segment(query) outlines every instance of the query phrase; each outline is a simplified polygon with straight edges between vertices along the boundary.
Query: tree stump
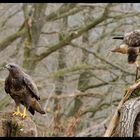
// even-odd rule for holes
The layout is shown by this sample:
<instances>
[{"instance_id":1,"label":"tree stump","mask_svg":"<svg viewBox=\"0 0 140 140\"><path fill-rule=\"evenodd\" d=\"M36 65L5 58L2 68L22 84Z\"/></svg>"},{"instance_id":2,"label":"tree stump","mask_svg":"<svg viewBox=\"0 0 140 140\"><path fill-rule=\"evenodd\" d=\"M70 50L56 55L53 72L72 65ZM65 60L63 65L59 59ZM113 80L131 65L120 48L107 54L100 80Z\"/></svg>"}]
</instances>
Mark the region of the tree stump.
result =
<instances>
[{"instance_id":1,"label":"tree stump","mask_svg":"<svg viewBox=\"0 0 140 140\"><path fill-rule=\"evenodd\" d=\"M37 130L36 126L34 122L28 118L24 118L24 120L22 117L18 116L12 116L12 113L14 112L0 112L0 137L37 137Z\"/></svg>"},{"instance_id":2,"label":"tree stump","mask_svg":"<svg viewBox=\"0 0 140 140\"><path fill-rule=\"evenodd\" d=\"M140 67L138 67L136 71L136 78L135 83L128 88L125 94L121 100L112 118L106 131L104 135L104 137L116 136L121 137L133 137L138 136L140 137L140 102Z\"/></svg>"},{"instance_id":3,"label":"tree stump","mask_svg":"<svg viewBox=\"0 0 140 140\"><path fill-rule=\"evenodd\" d=\"M125 102L120 111L120 116L118 124L115 131L113 132L115 133L111 136L124 137L140 137L140 97L135 97L137 98L133 98Z\"/></svg>"}]
</instances>

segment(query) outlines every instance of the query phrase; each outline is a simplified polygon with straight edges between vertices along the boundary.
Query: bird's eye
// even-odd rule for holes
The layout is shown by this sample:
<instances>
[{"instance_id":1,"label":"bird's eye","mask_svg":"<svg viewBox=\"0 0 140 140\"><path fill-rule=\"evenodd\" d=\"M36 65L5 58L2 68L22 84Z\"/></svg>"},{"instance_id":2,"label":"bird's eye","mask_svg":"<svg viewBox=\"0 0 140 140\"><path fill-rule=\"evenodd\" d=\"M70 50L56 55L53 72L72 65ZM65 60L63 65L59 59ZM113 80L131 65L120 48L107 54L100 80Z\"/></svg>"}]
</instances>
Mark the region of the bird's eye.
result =
<instances>
[{"instance_id":1,"label":"bird's eye","mask_svg":"<svg viewBox=\"0 0 140 140\"><path fill-rule=\"evenodd\" d=\"M10 65L11 68L15 67L11 65Z\"/></svg>"}]
</instances>

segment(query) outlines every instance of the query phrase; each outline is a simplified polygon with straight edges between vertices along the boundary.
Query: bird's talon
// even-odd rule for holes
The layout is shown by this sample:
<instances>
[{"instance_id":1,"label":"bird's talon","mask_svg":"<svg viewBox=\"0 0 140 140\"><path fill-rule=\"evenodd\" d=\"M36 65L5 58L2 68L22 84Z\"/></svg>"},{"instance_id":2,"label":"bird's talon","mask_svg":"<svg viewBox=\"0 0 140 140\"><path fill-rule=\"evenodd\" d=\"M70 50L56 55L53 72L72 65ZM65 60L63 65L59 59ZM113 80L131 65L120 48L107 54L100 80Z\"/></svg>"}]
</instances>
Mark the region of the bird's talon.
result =
<instances>
[{"instance_id":1,"label":"bird's talon","mask_svg":"<svg viewBox=\"0 0 140 140\"><path fill-rule=\"evenodd\" d=\"M15 112L11 115L15 116L16 115L20 115L22 113L19 112Z\"/></svg>"},{"instance_id":2,"label":"bird's talon","mask_svg":"<svg viewBox=\"0 0 140 140\"><path fill-rule=\"evenodd\" d=\"M135 81L137 82L136 83L140 82L140 79L139 79Z\"/></svg>"},{"instance_id":3,"label":"bird's talon","mask_svg":"<svg viewBox=\"0 0 140 140\"><path fill-rule=\"evenodd\" d=\"M21 114L22 119L23 118L27 117L27 115L25 114Z\"/></svg>"}]
</instances>

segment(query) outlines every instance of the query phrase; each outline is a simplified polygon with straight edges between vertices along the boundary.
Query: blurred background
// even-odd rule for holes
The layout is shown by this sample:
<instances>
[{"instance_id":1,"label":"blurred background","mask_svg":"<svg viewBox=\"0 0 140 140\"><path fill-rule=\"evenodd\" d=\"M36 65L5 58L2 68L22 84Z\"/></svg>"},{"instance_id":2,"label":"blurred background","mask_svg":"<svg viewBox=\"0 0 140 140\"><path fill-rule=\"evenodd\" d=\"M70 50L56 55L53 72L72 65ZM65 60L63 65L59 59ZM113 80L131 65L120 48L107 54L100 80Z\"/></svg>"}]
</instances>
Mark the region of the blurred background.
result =
<instances>
[{"instance_id":1,"label":"blurred background","mask_svg":"<svg viewBox=\"0 0 140 140\"><path fill-rule=\"evenodd\" d=\"M135 81L135 76L136 66L127 63L127 55L123 55L118 53L112 53L110 50L115 48L121 44L123 40L112 40L113 35L122 35L127 32L140 28L140 4L138 3L80 3L0 3L0 67L3 67L6 63L13 62L21 66L25 72L30 75L37 85L41 98L41 103L47 113L43 115L36 113L32 118L35 122L37 126L39 136L102 136L115 109L125 92L126 88ZM8 74L8 70L0 69L0 111L10 111L14 110L14 102L9 95L6 94L4 90L4 81Z\"/></svg>"}]
</instances>

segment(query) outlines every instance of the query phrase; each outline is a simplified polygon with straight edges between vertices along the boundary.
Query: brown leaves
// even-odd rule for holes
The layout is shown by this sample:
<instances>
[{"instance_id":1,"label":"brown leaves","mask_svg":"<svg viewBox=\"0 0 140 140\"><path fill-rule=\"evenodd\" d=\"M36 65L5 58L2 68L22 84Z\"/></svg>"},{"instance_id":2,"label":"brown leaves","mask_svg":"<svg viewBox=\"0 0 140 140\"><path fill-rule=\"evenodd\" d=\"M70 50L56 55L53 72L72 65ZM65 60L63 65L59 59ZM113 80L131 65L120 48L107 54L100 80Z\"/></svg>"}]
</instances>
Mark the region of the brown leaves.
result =
<instances>
[{"instance_id":1,"label":"brown leaves","mask_svg":"<svg viewBox=\"0 0 140 140\"><path fill-rule=\"evenodd\" d=\"M79 110L76 115L71 118L68 122L67 128L64 134L64 136L68 137L72 137L75 136L76 130L77 127L80 122L81 118L80 119L81 110Z\"/></svg>"}]
</instances>

